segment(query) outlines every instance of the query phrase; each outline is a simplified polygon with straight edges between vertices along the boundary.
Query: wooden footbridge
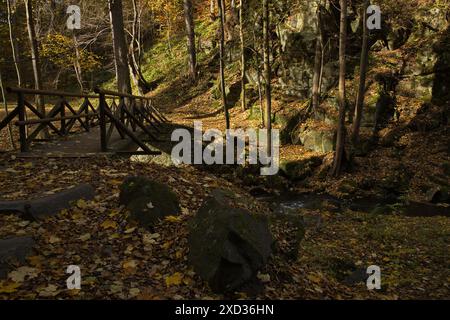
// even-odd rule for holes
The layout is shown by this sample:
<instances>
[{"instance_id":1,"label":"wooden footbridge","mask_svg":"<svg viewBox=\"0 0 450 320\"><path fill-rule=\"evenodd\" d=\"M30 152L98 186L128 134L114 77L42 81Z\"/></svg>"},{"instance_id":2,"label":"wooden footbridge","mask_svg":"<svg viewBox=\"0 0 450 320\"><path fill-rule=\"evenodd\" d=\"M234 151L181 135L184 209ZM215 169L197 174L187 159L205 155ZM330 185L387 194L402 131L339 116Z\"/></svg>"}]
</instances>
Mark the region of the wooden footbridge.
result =
<instances>
[{"instance_id":1,"label":"wooden footbridge","mask_svg":"<svg viewBox=\"0 0 450 320\"><path fill-rule=\"evenodd\" d=\"M19 134L20 150L22 154L79 154L118 153L157 155L161 153L151 149L146 142L158 142L161 134L164 130L164 124L170 121L154 106L151 99L147 97L137 96L96 88L93 95L78 94L63 92L17 88L7 88L8 93L17 95L17 106L0 121L0 131L11 124L18 127ZM38 98L50 102L52 107L48 112L41 113L34 102Z\"/></svg>"}]
</instances>

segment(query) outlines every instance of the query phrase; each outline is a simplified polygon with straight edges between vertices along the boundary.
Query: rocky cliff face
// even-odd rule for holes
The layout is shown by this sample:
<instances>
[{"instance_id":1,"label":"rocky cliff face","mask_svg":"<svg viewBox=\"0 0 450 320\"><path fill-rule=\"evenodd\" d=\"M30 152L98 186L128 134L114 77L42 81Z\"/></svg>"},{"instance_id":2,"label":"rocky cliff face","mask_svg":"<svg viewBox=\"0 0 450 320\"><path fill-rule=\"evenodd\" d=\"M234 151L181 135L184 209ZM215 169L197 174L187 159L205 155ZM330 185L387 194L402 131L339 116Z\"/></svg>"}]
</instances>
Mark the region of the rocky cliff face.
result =
<instances>
[{"instance_id":1,"label":"rocky cliff face","mask_svg":"<svg viewBox=\"0 0 450 320\"><path fill-rule=\"evenodd\" d=\"M431 102L438 105L450 100L450 32L449 28L450 0L425 3L412 1L395 4L391 2L380 1L382 13L382 30L371 30L369 44L371 49L364 114L362 123L363 127L379 130L383 128L391 119L413 114L422 103ZM275 9L272 19L273 24L277 26L272 35L273 70L277 80L276 88L285 96L304 101L311 98L316 43L320 32L323 36L321 107L312 115L316 124L306 124L297 128L298 132L290 135L294 137L294 143L306 143L308 149L328 152L333 145L334 133L327 134L325 141L318 139L314 127L334 127L337 116L337 99L339 32L339 0L319 1L301 0L294 1L278 0L273 3ZM348 118L351 122L359 74L359 63L362 33L362 17L359 9L361 0L353 1L349 7L347 56ZM250 68L248 75L249 81L256 85L257 79L256 71ZM259 2L251 2L256 12ZM320 145L311 142L317 140Z\"/></svg>"}]
</instances>

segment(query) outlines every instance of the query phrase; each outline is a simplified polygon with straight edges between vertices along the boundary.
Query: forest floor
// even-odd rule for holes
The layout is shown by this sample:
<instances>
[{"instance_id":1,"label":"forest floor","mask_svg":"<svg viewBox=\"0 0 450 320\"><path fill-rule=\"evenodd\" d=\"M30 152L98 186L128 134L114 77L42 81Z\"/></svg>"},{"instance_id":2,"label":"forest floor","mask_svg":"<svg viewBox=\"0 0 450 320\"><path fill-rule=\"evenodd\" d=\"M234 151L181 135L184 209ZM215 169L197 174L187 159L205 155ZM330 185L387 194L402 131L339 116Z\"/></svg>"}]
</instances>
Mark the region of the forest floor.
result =
<instances>
[{"instance_id":1,"label":"forest floor","mask_svg":"<svg viewBox=\"0 0 450 320\"><path fill-rule=\"evenodd\" d=\"M32 236L36 241L34 252L25 265L16 265L6 280L0 280L0 299L60 298L65 299L219 299L194 272L187 261L188 247L188 222L196 213L203 201L214 188L227 188L267 211L267 204L260 203L250 195L248 186L242 185L233 174L215 175L192 166L163 167L155 163L142 163L123 158L98 156L86 159L19 158L14 152L0 153L0 196L3 200L26 199L55 193L82 183L89 183L95 188L97 196L93 201L79 201L69 209L43 221L28 221L14 215L0 215L0 239L17 236ZM299 257L294 261L276 253L260 274L261 290L255 291L245 288L224 298L280 299L450 299L450 221L447 216L410 217L399 214L384 214L337 210L331 206L316 210L302 209L301 214L306 222L306 235L298 249ZM409 172L407 198L424 202L424 185L433 185L432 178L444 176L442 164L449 163L448 147L449 143L448 128L439 128L431 132L413 131L407 133L392 147L380 147L363 157L355 158L356 167L338 179L311 177L305 182L290 185L293 191L330 194L342 199L371 194L373 190L364 190L363 185L377 185L383 182L393 187L399 174ZM203 121L203 129L214 128L225 130L223 112L212 93L211 75L204 69L203 76L194 87L182 76L163 83L151 94L156 103L174 123L191 127L196 119ZM127 213L119 204L119 187L129 175L142 175L168 185L179 197L183 215L162 221L149 232L128 222ZM260 120L250 116L250 111L242 112L237 105L229 111L233 128L258 127ZM308 151L297 145L283 145L280 151L282 159L306 159L323 155ZM66 290L66 268L70 265L79 265L82 273L82 290ZM372 265L380 266L382 274L382 290L369 291L366 286L366 269ZM0 149L8 149L7 130L1 130ZM289 235L275 229L275 238L283 246ZM284 106L274 99L274 113Z\"/></svg>"},{"instance_id":2,"label":"forest floor","mask_svg":"<svg viewBox=\"0 0 450 320\"><path fill-rule=\"evenodd\" d=\"M190 167L160 169L159 165L134 163L126 159L94 158L89 161L68 159L40 159L28 160L12 159L10 155L1 155L0 188L3 199L27 198L31 195L51 194L79 183L91 183L98 194L93 201L79 201L70 209L41 222L31 222L12 215L0 215L0 238L30 235L37 241L34 254L25 265L18 265L6 280L0 282L0 298L7 299L59 298L82 299L190 299L223 298L212 293L190 268L187 261L187 223L197 210L208 193L215 187L227 187L244 197L251 198L242 189L230 182ZM257 294L238 292L228 298L313 299L420 299L448 298L450 291L449 247L450 223L447 217L417 218L394 215L378 215L348 211L337 213L331 210L306 210L302 213L313 222L308 226L306 236L299 249L299 260L291 261L276 255L262 272L264 289ZM180 218L164 220L150 232L127 223L125 210L118 205L119 187L125 177L131 175L143 175L169 185L179 196L183 213ZM380 265L382 272L382 291L368 291L364 282L359 277L369 265ZM82 272L82 289L78 291L66 291L66 268L70 265L80 265Z\"/></svg>"},{"instance_id":3,"label":"forest floor","mask_svg":"<svg viewBox=\"0 0 450 320\"><path fill-rule=\"evenodd\" d=\"M220 299L224 296L214 294L194 272L188 264L187 223L214 187L227 188L247 199L253 199L244 188L231 177L214 175L189 166L175 167L162 167L156 164L145 164L122 158L95 157L88 159L51 159L47 158L19 159L12 153L0 154L0 193L4 200L31 198L35 196L53 194L81 183L90 183L96 190L97 197L92 201L80 201L58 215L39 222L27 221L13 215L0 215L0 238L19 236L32 236L37 242L34 252L25 265L17 265L6 280L0 281L0 299L60 298L65 299ZM450 297L449 239L450 235L450 221L448 217L409 217L397 214L381 214L357 212L348 210L338 211L332 207L318 210L302 210L303 220L308 221L306 235L300 246L298 259L294 261L276 253L259 276L262 283L261 290L253 291L245 288L224 298L279 299L446 299ZM162 221L151 232L129 223L125 209L119 206L119 185L129 175L142 175L166 184L177 193L181 203L183 216ZM207 116L198 113L200 101L193 101L169 112L170 119L192 126L190 115L204 119L204 127L223 127L222 113ZM380 265L382 274L382 290L367 291L365 270L371 265ZM82 290L66 290L66 268L70 265L79 265L82 272ZM231 112L233 123L246 124L245 115L234 108ZM289 236L281 232L273 236L283 245ZM285 148L294 154L303 150L298 146L289 146ZM331 189L341 180L329 180L327 185ZM267 209L260 202L261 212ZM379 169L371 167L369 174Z\"/></svg>"}]
</instances>

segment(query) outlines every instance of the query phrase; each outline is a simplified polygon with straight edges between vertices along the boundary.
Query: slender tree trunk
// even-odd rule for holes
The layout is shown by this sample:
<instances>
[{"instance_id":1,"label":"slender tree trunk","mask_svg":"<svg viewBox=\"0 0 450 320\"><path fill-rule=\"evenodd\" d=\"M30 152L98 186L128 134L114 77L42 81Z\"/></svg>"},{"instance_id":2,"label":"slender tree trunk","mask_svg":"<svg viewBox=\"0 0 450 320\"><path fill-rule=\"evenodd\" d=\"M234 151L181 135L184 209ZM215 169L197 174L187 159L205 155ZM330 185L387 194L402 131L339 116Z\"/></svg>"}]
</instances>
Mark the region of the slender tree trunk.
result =
<instances>
[{"instance_id":1,"label":"slender tree trunk","mask_svg":"<svg viewBox=\"0 0 450 320\"><path fill-rule=\"evenodd\" d=\"M365 0L363 5L361 14L363 15L363 38L361 55L360 64L360 76L359 87L356 100L355 109L355 119L353 125L352 137L352 141L355 145L358 142L363 110L364 101L366 86L366 78L368 59L368 39L367 16L367 9L371 0Z\"/></svg>"},{"instance_id":2,"label":"slender tree trunk","mask_svg":"<svg viewBox=\"0 0 450 320\"><path fill-rule=\"evenodd\" d=\"M254 27L252 28L253 32L253 44L255 49L255 53L257 76L258 95L259 99L259 106L261 118L261 126L265 126L264 113L262 86L261 75L260 64L261 66L260 57L260 53L259 51L257 38L256 31L256 22L253 23Z\"/></svg>"},{"instance_id":3,"label":"slender tree trunk","mask_svg":"<svg viewBox=\"0 0 450 320\"><path fill-rule=\"evenodd\" d=\"M240 27L241 61L241 102L242 110L245 111L247 107L246 104L246 88L245 84L246 64L245 58L244 25L244 0L240 0L240 10L239 15L240 23Z\"/></svg>"},{"instance_id":4,"label":"slender tree trunk","mask_svg":"<svg viewBox=\"0 0 450 320\"><path fill-rule=\"evenodd\" d=\"M84 87L82 73L81 65L80 60L80 54L78 46L78 41L76 36L75 31L73 31L73 35L74 49L76 54L76 58L74 62L74 67L78 83L79 83L80 88L80 92L83 93L84 91Z\"/></svg>"},{"instance_id":5,"label":"slender tree trunk","mask_svg":"<svg viewBox=\"0 0 450 320\"><path fill-rule=\"evenodd\" d=\"M6 116L9 114L5 91L3 83L3 80L1 70L0 71L0 89L3 101L4 108ZM11 123L9 123L8 126L9 137L11 145L13 149L16 149Z\"/></svg>"},{"instance_id":6,"label":"slender tree trunk","mask_svg":"<svg viewBox=\"0 0 450 320\"><path fill-rule=\"evenodd\" d=\"M40 58L38 44L36 36L35 27L33 16L33 9L31 0L24 0L25 4L27 25L28 34L30 43L32 64L33 69L34 81L36 90L42 90L42 84L40 64ZM46 113L44 100L41 95L36 95L36 105L38 110L45 116ZM40 134L39 133L40 138L48 138L49 134L47 128L43 129Z\"/></svg>"},{"instance_id":7,"label":"slender tree trunk","mask_svg":"<svg viewBox=\"0 0 450 320\"><path fill-rule=\"evenodd\" d=\"M210 0L210 17L211 21L215 21L216 19L215 10L215 6L216 0Z\"/></svg>"},{"instance_id":8,"label":"slender tree trunk","mask_svg":"<svg viewBox=\"0 0 450 320\"><path fill-rule=\"evenodd\" d=\"M269 0L263 0L263 25L264 36L263 34L264 42L264 61L265 85L266 102L265 109L265 126L267 130L267 154L271 157L271 151L272 147L271 142L271 132L272 128L271 117L271 69L270 56L271 52L270 47L270 21Z\"/></svg>"},{"instance_id":9,"label":"slender tree trunk","mask_svg":"<svg viewBox=\"0 0 450 320\"><path fill-rule=\"evenodd\" d=\"M13 59L17 77L18 83L18 87L22 87L22 74L20 64L20 54L17 39L15 35L16 19L16 12L17 8L15 4L13 9L11 5L11 0L7 0L8 21L9 31L10 42L12 51Z\"/></svg>"},{"instance_id":10,"label":"slender tree trunk","mask_svg":"<svg viewBox=\"0 0 450 320\"><path fill-rule=\"evenodd\" d=\"M224 27L225 23L224 19L223 0L218 0L219 15L220 21L220 75L221 85L222 101L225 115L226 127L228 130L230 127L230 121L228 108L227 103L226 91L225 80L224 70L225 66L224 57L225 36Z\"/></svg>"},{"instance_id":11,"label":"slender tree trunk","mask_svg":"<svg viewBox=\"0 0 450 320\"><path fill-rule=\"evenodd\" d=\"M339 57L340 70L339 73L339 114L337 134L336 152L333 165L332 174L338 177L341 173L345 156L345 142L346 138L345 119L345 103L346 89L345 85L346 65L346 57L347 23L347 0L340 0L341 13L340 14L340 34Z\"/></svg>"},{"instance_id":12,"label":"slender tree trunk","mask_svg":"<svg viewBox=\"0 0 450 320\"><path fill-rule=\"evenodd\" d=\"M192 0L184 0L184 11L186 28L187 42L188 51L189 57L189 71L191 79L195 81L197 77L197 61L196 52L195 35L195 31L193 15L193 11Z\"/></svg>"},{"instance_id":13,"label":"slender tree trunk","mask_svg":"<svg viewBox=\"0 0 450 320\"><path fill-rule=\"evenodd\" d=\"M320 4L319 2L317 12L317 21L318 19L317 27L317 36L315 48L315 52L314 73L313 77L312 98L312 108L314 113L316 113L319 107L320 103L320 89L321 91L320 85L321 75L320 77L322 65L320 64L322 63L321 56L322 52L321 48L322 38L321 21Z\"/></svg>"},{"instance_id":14,"label":"slender tree trunk","mask_svg":"<svg viewBox=\"0 0 450 320\"><path fill-rule=\"evenodd\" d=\"M115 58L115 64L118 92L131 94L131 87L129 70L128 59L127 54L128 52L126 44L124 28L123 17L122 0L109 0L110 19L112 32L114 56Z\"/></svg>"},{"instance_id":15,"label":"slender tree trunk","mask_svg":"<svg viewBox=\"0 0 450 320\"><path fill-rule=\"evenodd\" d=\"M141 45L141 11L138 7L136 0L132 0L133 10L133 19L130 45L129 50L129 62L130 72L134 83L138 90L139 95L143 95L149 91L150 87L144 77L142 73L141 66L141 58L142 54Z\"/></svg>"}]
</instances>

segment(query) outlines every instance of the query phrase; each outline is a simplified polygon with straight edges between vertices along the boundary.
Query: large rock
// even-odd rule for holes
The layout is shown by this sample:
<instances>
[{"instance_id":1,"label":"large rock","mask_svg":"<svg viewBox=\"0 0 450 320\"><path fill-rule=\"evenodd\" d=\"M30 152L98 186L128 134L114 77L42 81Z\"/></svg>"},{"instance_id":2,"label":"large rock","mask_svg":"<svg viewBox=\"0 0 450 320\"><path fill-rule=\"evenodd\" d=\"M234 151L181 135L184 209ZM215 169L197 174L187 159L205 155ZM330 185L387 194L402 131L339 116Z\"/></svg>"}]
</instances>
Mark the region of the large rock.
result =
<instances>
[{"instance_id":1,"label":"large rock","mask_svg":"<svg viewBox=\"0 0 450 320\"><path fill-rule=\"evenodd\" d=\"M280 162L280 170L283 175L292 181L298 181L303 180L307 178L313 174L314 170L322 164L323 157L317 156L313 156L315 157L310 157L305 159L297 160L284 160Z\"/></svg>"},{"instance_id":2,"label":"large rock","mask_svg":"<svg viewBox=\"0 0 450 320\"><path fill-rule=\"evenodd\" d=\"M264 266L271 254L272 238L266 218L252 214L248 211L236 206L237 199L232 193L222 190L214 190L211 195L204 203L190 224L189 245L190 250L189 259L195 271L200 277L208 282L213 291L220 293L230 292L237 289L256 276L258 271Z\"/></svg>"},{"instance_id":3,"label":"large rock","mask_svg":"<svg viewBox=\"0 0 450 320\"><path fill-rule=\"evenodd\" d=\"M7 274L11 271L11 267L16 264L25 264L27 256L31 255L33 246L35 245L35 241L30 237L19 237L15 238L11 238L0 240L0 279L6 278Z\"/></svg>"},{"instance_id":4,"label":"large rock","mask_svg":"<svg viewBox=\"0 0 450 320\"><path fill-rule=\"evenodd\" d=\"M329 128L321 128L309 127L305 126L299 129L298 138L299 142L307 149L311 151L322 153L328 153L333 151L335 146L335 133L333 130L329 130Z\"/></svg>"},{"instance_id":5,"label":"large rock","mask_svg":"<svg viewBox=\"0 0 450 320\"><path fill-rule=\"evenodd\" d=\"M176 195L170 188L165 185L148 179L144 177L128 177L120 187L120 204L125 205L130 213L130 218L144 228L150 228L157 222L167 216L178 216L181 212L179 202Z\"/></svg>"}]
</instances>

